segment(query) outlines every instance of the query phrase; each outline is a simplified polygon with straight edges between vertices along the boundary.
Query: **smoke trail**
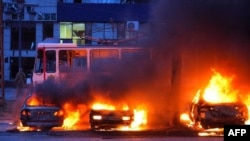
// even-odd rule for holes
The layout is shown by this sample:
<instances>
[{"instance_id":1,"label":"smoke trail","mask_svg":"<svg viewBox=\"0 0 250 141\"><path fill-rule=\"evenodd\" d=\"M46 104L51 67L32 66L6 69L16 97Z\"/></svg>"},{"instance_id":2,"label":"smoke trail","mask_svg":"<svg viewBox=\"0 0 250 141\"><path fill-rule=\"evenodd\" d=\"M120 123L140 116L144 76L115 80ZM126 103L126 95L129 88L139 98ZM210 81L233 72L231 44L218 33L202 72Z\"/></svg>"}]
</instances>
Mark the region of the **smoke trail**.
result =
<instances>
[{"instance_id":1,"label":"smoke trail","mask_svg":"<svg viewBox=\"0 0 250 141\"><path fill-rule=\"evenodd\" d=\"M169 123L171 124L175 118L173 113L178 113L180 109L184 108L194 95L197 90L207 84L211 71L212 67L224 72L231 73L236 73L241 81L248 82L249 61L245 61L249 59L248 51L250 26L249 21L249 1L227 1L205 0L191 0L187 1L183 0L177 0L173 1L169 0L159 0L153 3L151 21L153 26L152 35L151 46L157 46L155 62L158 66L157 69L159 76L166 76L159 80L160 84L168 80L170 85L169 91L166 92L166 98L165 111L169 111Z\"/></svg>"}]
</instances>

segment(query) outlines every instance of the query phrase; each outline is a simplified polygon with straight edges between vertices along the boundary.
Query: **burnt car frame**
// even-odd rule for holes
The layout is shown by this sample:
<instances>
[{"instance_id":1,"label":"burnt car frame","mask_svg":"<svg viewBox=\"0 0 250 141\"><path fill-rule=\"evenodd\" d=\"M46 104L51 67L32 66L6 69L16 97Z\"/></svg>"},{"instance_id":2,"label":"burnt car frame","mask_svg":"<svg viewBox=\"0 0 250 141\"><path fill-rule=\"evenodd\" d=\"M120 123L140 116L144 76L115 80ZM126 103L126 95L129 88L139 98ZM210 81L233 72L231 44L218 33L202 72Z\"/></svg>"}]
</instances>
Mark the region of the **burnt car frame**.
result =
<instances>
[{"instance_id":1,"label":"burnt car frame","mask_svg":"<svg viewBox=\"0 0 250 141\"><path fill-rule=\"evenodd\" d=\"M90 113L89 116L90 114L89 120L90 118L90 123L91 129L96 130L102 130L100 129L109 130L116 129L120 127L121 126L130 126L132 122L134 117L133 116L133 112L128 110L95 110L91 109Z\"/></svg>"},{"instance_id":2,"label":"burnt car frame","mask_svg":"<svg viewBox=\"0 0 250 141\"><path fill-rule=\"evenodd\" d=\"M43 130L48 130L54 127L61 127L63 124L64 117L63 112L59 106L53 105L42 104L36 105L29 105L28 102L32 97L33 96L28 96L26 99L24 104L20 112L20 119L23 127L30 127L37 128Z\"/></svg>"},{"instance_id":3,"label":"burnt car frame","mask_svg":"<svg viewBox=\"0 0 250 141\"><path fill-rule=\"evenodd\" d=\"M239 125L244 125L245 123L248 119L248 110L247 106L243 103L239 102L216 103L210 103L203 100L200 100L200 101L191 105L191 109L190 114L192 120L196 125L200 124L204 129L213 128L223 128L225 124L226 125L230 124Z\"/></svg>"}]
</instances>

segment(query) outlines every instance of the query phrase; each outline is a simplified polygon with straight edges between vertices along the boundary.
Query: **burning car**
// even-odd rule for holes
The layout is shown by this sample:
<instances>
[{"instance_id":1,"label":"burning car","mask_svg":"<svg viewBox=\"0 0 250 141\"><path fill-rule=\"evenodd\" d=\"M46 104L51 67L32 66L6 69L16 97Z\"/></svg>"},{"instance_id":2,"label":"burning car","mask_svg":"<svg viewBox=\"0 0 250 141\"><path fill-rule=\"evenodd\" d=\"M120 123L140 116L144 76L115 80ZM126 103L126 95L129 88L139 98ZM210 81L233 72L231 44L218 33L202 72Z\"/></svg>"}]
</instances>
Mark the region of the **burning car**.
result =
<instances>
[{"instance_id":1,"label":"burning car","mask_svg":"<svg viewBox=\"0 0 250 141\"><path fill-rule=\"evenodd\" d=\"M192 103L190 110L190 116L192 121L197 125L201 125L203 129L214 128L223 128L224 125L231 124L240 125L244 125L245 123L248 119L248 110L247 106L243 103L238 101L234 102L222 102L218 103L208 102L199 96L199 98L197 102Z\"/></svg>"},{"instance_id":2,"label":"burning car","mask_svg":"<svg viewBox=\"0 0 250 141\"><path fill-rule=\"evenodd\" d=\"M133 120L133 112L125 110L96 110L92 109L90 112L90 121L91 129L95 130L100 129L108 129L117 128L121 126L130 126Z\"/></svg>"},{"instance_id":3,"label":"burning car","mask_svg":"<svg viewBox=\"0 0 250 141\"><path fill-rule=\"evenodd\" d=\"M183 123L189 127L193 129L203 130L208 131L207 129L222 129L224 126L229 124L240 125L248 124L249 120L249 105L245 99L246 95L242 94L244 92L241 92L232 85L232 81L235 75L229 76L224 76L219 73L213 69L213 74L207 86L206 85L203 89L199 89L196 94L193 98L188 111L189 112L181 114L180 118Z\"/></svg>"},{"instance_id":4,"label":"burning car","mask_svg":"<svg viewBox=\"0 0 250 141\"><path fill-rule=\"evenodd\" d=\"M93 130L103 129L108 130L112 129L116 129L120 127L129 127L134 120L134 115L133 111L129 110L127 106L125 106L122 108L121 109L116 107L112 105L99 103L94 103L90 111L89 118L90 125Z\"/></svg>"},{"instance_id":5,"label":"burning car","mask_svg":"<svg viewBox=\"0 0 250 141\"><path fill-rule=\"evenodd\" d=\"M63 125L64 116L63 112L60 107L57 106L53 104L49 104L45 102L40 99L34 94L27 97L23 106L20 112L20 119L23 127L32 127L37 128L43 130L48 130L54 127L59 127Z\"/></svg>"}]
</instances>

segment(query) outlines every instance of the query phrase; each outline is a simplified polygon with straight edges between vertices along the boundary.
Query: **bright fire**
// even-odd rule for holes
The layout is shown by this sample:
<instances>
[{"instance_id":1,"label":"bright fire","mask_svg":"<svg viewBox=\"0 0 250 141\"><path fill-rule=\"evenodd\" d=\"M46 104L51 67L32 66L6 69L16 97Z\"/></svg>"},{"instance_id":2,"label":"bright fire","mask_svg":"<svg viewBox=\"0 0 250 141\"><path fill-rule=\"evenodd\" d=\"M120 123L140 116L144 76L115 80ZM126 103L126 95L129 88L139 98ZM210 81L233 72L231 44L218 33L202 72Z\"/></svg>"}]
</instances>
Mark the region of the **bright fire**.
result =
<instances>
[{"instance_id":1,"label":"bright fire","mask_svg":"<svg viewBox=\"0 0 250 141\"><path fill-rule=\"evenodd\" d=\"M67 103L65 104L64 104L63 108L65 112L65 116L63 124L63 128L66 129L72 129L76 123L80 120L80 112L79 110L74 108L71 104Z\"/></svg>"},{"instance_id":2,"label":"bright fire","mask_svg":"<svg viewBox=\"0 0 250 141\"><path fill-rule=\"evenodd\" d=\"M95 103L92 105L92 109L99 110L105 109L106 110L115 110L118 108L116 106L109 104L99 103ZM129 107L125 104L121 106L121 109L124 110L129 110Z\"/></svg>"},{"instance_id":3,"label":"bright fire","mask_svg":"<svg viewBox=\"0 0 250 141\"><path fill-rule=\"evenodd\" d=\"M131 128L133 129L137 129L138 128L142 125L146 125L147 123L147 112L145 110L141 109L137 108L139 109L134 109L134 120L131 124Z\"/></svg>"},{"instance_id":4,"label":"bright fire","mask_svg":"<svg viewBox=\"0 0 250 141\"><path fill-rule=\"evenodd\" d=\"M234 77L229 77L223 76L219 73L215 71L214 70L214 74L211 78L208 85L207 86L204 90L203 95L201 95L202 91L200 90L198 90L198 91L194 97L192 102L196 104L199 100L201 98L210 103L218 103L237 102L239 99L239 91L232 88L231 83ZM196 125L196 127L190 118L190 115L187 113L182 113L180 116L180 121L187 125L189 127L191 127L197 129L201 129L203 128L199 125ZM250 116L250 96L247 96L249 97L243 99L243 102L247 105L249 113L249 118ZM248 120L246 123L246 124L250 124L250 120L248 118Z\"/></svg>"},{"instance_id":5,"label":"bright fire","mask_svg":"<svg viewBox=\"0 0 250 141\"><path fill-rule=\"evenodd\" d=\"M245 123L248 125L250 125L250 94L249 94L243 99L245 100L243 100L246 105L247 105L248 109L248 115L249 113L248 117L249 117L247 121Z\"/></svg>"},{"instance_id":6,"label":"bright fire","mask_svg":"<svg viewBox=\"0 0 250 141\"><path fill-rule=\"evenodd\" d=\"M214 74L210 80L208 85L204 92L203 99L207 101L208 102L218 103L231 102L237 102L238 100L238 92L237 90L233 90L230 86L231 82L233 79L233 77L227 77L223 76L219 73L218 72L214 72Z\"/></svg>"},{"instance_id":7,"label":"bright fire","mask_svg":"<svg viewBox=\"0 0 250 141\"><path fill-rule=\"evenodd\" d=\"M131 124L130 127L121 127L120 130L140 130L143 125L144 127L147 123L147 113L144 107L143 109L141 105L140 107L138 107L134 109L133 108L134 119ZM101 103L97 102L92 105L92 109L99 110L120 110L118 109L125 110L123 111L129 110L129 106L126 104L121 105L123 106L115 106L111 104Z\"/></svg>"},{"instance_id":8,"label":"bright fire","mask_svg":"<svg viewBox=\"0 0 250 141\"><path fill-rule=\"evenodd\" d=\"M40 105L41 102L40 101L38 97L34 94L34 95L31 96L27 101L27 105L33 106Z\"/></svg>"},{"instance_id":9,"label":"bright fire","mask_svg":"<svg viewBox=\"0 0 250 141\"><path fill-rule=\"evenodd\" d=\"M80 127L81 122L83 122L82 120L86 120L85 122L88 122L88 119L81 117L84 115L88 115L88 106L84 104L80 104L76 105L72 103L66 103L62 106L62 110L64 115L64 119L62 127L62 129L67 130L74 130L82 128L88 128L89 126L84 125L84 127ZM147 124L147 113L144 107L142 106L141 106L134 109L133 108L133 113L134 119L131 124L130 127L122 127L118 129L122 130L139 130ZM91 107L92 109L115 110L130 110L128 105L126 104L121 104L121 106L109 104L99 102L95 102ZM43 101L39 97L34 94L28 100L26 104L30 105L31 106L38 106L43 104ZM26 128L21 125L18 130L22 131L33 130L33 129L28 127Z\"/></svg>"}]
</instances>

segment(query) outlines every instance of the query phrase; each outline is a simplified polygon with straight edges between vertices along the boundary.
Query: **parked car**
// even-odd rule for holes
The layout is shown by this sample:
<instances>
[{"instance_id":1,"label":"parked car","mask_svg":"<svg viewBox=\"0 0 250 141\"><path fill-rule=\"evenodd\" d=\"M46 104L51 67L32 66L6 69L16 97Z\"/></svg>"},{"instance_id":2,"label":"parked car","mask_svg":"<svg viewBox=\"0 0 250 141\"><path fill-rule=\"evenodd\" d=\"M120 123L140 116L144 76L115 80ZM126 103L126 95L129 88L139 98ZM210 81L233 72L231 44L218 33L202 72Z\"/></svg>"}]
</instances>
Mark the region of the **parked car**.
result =
<instances>
[{"instance_id":1,"label":"parked car","mask_svg":"<svg viewBox=\"0 0 250 141\"><path fill-rule=\"evenodd\" d=\"M53 104L49 104L45 102L39 101L40 100L35 98L37 97L35 95L31 95L27 97L23 106L20 112L20 118L21 122L24 127L31 127L38 128L42 130L48 130L54 127L61 127L63 124L64 116L63 112L60 107Z\"/></svg>"},{"instance_id":2,"label":"parked car","mask_svg":"<svg viewBox=\"0 0 250 141\"><path fill-rule=\"evenodd\" d=\"M128 110L93 110L93 108L90 112L90 121L91 129L95 130L102 129L106 129L108 130L117 128L121 126L130 126L132 121L133 121L133 112Z\"/></svg>"},{"instance_id":3,"label":"parked car","mask_svg":"<svg viewBox=\"0 0 250 141\"><path fill-rule=\"evenodd\" d=\"M243 103L239 102L217 103L210 103L200 99L197 103L193 103L191 106L190 115L192 120L196 125L199 124L205 129L212 128L223 128L225 124L226 125L230 124L240 125L244 125L245 123L248 119L248 110L247 106Z\"/></svg>"}]
</instances>

